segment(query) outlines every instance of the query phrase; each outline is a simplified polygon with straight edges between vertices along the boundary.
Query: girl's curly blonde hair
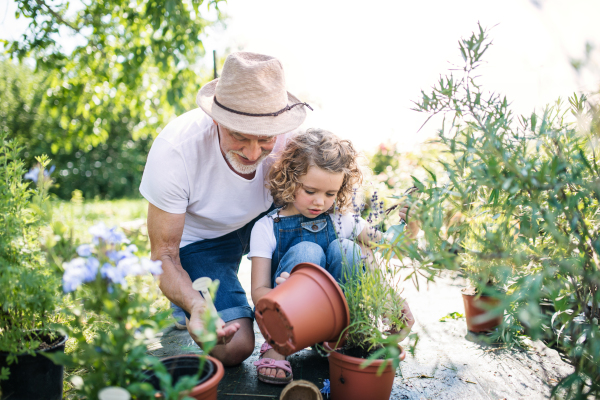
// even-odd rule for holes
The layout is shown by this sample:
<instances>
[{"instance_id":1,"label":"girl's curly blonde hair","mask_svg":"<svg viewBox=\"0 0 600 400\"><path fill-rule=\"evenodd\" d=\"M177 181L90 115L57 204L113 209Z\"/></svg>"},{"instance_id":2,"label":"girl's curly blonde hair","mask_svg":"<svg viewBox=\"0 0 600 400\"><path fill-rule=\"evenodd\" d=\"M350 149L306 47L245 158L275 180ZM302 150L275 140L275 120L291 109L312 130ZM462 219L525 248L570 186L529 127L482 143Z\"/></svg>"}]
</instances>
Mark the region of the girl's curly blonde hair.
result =
<instances>
[{"instance_id":1,"label":"girl's curly blonde hair","mask_svg":"<svg viewBox=\"0 0 600 400\"><path fill-rule=\"evenodd\" d=\"M299 178L307 173L310 166L315 166L332 173L344 173L344 180L337 195L335 204L341 213L346 212L352 204L353 189L362 183L363 178L362 173L357 161L359 154L354 148L350 141L341 139L332 133L318 128L311 128L302 133L296 135L289 139L284 150L279 156L269 171L268 180L268 187L277 206L285 206L295 201L295 195L297 188L301 185Z\"/></svg>"}]
</instances>

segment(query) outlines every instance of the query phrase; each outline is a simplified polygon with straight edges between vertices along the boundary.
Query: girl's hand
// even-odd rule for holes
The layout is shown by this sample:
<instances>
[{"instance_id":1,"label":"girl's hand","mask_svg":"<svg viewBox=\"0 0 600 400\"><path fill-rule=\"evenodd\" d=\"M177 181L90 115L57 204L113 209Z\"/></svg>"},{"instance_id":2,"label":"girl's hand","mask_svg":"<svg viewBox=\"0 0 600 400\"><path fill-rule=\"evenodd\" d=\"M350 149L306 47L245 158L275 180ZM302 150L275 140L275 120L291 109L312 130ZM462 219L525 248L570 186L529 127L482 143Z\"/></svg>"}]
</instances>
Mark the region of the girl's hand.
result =
<instances>
[{"instance_id":1,"label":"girl's hand","mask_svg":"<svg viewBox=\"0 0 600 400\"><path fill-rule=\"evenodd\" d=\"M414 239L419 232L420 228L419 222L415 220L409 220L409 205L403 205L400 209L398 213L399 217L406 222L406 229L408 237Z\"/></svg>"},{"instance_id":2,"label":"girl's hand","mask_svg":"<svg viewBox=\"0 0 600 400\"><path fill-rule=\"evenodd\" d=\"M276 278L277 279L275 281L277 285L279 285L286 281L289 277L291 275L287 272L282 272L280 276Z\"/></svg>"}]
</instances>

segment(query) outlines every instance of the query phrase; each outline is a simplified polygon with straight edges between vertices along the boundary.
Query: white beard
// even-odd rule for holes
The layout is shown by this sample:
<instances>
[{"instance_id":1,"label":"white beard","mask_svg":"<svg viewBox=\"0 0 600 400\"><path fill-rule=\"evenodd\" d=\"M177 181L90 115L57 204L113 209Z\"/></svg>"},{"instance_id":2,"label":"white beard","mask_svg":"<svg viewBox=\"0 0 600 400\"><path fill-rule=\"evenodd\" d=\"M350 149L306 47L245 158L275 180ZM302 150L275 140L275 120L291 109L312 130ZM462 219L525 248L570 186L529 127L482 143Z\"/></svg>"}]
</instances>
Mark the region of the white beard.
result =
<instances>
[{"instance_id":1,"label":"white beard","mask_svg":"<svg viewBox=\"0 0 600 400\"><path fill-rule=\"evenodd\" d=\"M226 157L229 163L233 168L237 172L244 175L254 173L258 167L263 160L271 153L267 151L263 151L260 156L253 165L247 165L243 164L239 161L235 155L239 155L244 158L243 152L230 150L226 153Z\"/></svg>"}]
</instances>

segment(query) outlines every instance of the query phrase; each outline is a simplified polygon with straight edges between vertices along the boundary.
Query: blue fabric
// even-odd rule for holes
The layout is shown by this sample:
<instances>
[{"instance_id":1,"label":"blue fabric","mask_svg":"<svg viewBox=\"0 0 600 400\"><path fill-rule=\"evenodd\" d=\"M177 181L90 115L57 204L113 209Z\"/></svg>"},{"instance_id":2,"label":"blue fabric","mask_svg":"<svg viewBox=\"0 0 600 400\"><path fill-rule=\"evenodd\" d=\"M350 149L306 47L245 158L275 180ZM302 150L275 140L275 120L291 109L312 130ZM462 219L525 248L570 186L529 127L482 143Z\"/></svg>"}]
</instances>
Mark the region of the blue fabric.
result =
<instances>
[{"instance_id":1,"label":"blue fabric","mask_svg":"<svg viewBox=\"0 0 600 400\"><path fill-rule=\"evenodd\" d=\"M361 263L360 247L352 241L347 239L337 239L334 225L329 214L322 214L314 218L309 218L300 214L291 216L276 216L277 209L268 215L274 216L273 227L277 245L272 257L271 266L271 279L272 287L276 287L275 279L283 272L290 272L298 263L309 262L318 265L328 271L337 282L342 282L344 275L344 266L351 265L355 267Z\"/></svg>"},{"instance_id":2,"label":"blue fabric","mask_svg":"<svg viewBox=\"0 0 600 400\"><path fill-rule=\"evenodd\" d=\"M273 207L266 212L261 214L243 227L219 238L207 239L192 243L181 248L179 254L181 265L188 274L192 282L201 277L208 277L213 280L218 279L220 283L214 304L222 319L226 322L241 318L254 318L253 312L247 301L246 294L240 283L237 275L242 256L249 253L250 235L256 221L268 213ZM189 313L184 310L186 317L190 317Z\"/></svg>"}]
</instances>

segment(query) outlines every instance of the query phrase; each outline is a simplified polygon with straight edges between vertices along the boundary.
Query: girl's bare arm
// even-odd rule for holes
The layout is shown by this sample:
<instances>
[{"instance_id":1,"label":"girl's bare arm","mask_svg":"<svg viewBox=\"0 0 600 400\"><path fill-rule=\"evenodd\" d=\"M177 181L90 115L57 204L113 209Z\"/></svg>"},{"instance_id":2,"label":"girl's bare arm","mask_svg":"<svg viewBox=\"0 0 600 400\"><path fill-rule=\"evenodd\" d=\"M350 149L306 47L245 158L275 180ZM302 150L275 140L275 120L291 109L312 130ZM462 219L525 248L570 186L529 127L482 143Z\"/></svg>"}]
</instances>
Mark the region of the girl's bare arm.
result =
<instances>
[{"instance_id":1,"label":"girl's bare arm","mask_svg":"<svg viewBox=\"0 0 600 400\"><path fill-rule=\"evenodd\" d=\"M251 260L252 264L251 279L251 295L253 303L256 305L258 301L270 291L272 290L271 283L271 259L259 257L252 257Z\"/></svg>"}]
</instances>

